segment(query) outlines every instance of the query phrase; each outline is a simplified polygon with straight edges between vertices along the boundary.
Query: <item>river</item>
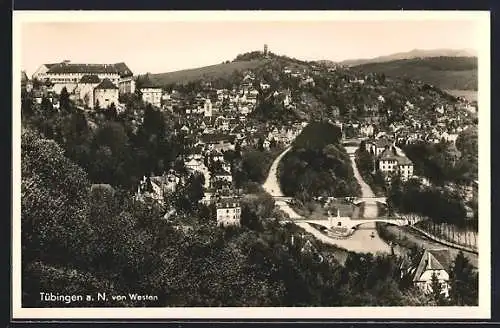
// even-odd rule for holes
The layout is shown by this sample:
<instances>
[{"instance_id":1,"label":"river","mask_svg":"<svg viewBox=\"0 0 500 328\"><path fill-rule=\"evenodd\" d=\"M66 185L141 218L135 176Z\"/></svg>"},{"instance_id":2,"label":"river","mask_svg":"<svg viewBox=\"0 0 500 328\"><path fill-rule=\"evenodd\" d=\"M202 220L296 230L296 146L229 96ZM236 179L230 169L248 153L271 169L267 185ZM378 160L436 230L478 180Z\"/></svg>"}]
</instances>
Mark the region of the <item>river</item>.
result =
<instances>
[{"instance_id":1,"label":"river","mask_svg":"<svg viewBox=\"0 0 500 328\"><path fill-rule=\"evenodd\" d=\"M390 253L392 248L380 238L376 230L375 223L367 223L362 225L349 237L345 239L338 239L332 238L314 228L309 224L299 220L304 219L287 204L283 201L277 201L276 204L295 221L296 224L313 235L318 239L325 243L338 246L349 251L369 253ZM268 176L263 186L264 190L274 197L279 197L284 196L281 190L279 182L277 169L280 162L283 157L292 147L288 147L275 160L270 168ZM361 177L353 157L351 157L351 164L356 179L360 185L363 197L373 197L374 193ZM365 209L364 216L367 218L373 218L378 216L378 208L376 202L368 200L365 204ZM346 147L347 153L352 153L357 149L354 147Z\"/></svg>"}]
</instances>

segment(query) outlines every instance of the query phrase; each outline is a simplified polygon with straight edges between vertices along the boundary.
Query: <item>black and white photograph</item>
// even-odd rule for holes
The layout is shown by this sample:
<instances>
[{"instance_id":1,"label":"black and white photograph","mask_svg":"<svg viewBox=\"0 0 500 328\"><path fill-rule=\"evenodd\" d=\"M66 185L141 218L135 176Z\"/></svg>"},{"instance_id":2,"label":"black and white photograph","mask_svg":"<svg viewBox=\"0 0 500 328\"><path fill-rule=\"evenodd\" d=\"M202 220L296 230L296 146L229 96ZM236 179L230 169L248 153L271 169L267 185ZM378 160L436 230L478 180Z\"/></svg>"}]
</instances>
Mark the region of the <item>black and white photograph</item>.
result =
<instances>
[{"instance_id":1,"label":"black and white photograph","mask_svg":"<svg viewBox=\"0 0 500 328\"><path fill-rule=\"evenodd\" d=\"M490 65L489 12L444 11L344 12L327 11L119 12L42 11L13 13L13 314L22 318L353 318L490 318L490 309Z\"/></svg>"}]
</instances>

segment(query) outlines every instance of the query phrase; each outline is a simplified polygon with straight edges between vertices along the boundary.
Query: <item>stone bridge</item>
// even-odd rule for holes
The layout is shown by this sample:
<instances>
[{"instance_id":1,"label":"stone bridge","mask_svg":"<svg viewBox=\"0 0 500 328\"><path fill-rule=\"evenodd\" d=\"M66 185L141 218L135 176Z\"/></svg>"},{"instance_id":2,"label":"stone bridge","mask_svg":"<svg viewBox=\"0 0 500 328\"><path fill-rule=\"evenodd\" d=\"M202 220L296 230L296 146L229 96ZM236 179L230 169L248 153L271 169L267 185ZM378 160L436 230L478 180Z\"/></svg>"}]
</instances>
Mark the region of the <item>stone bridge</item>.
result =
<instances>
[{"instance_id":1,"label":"stone bridge","mask_svg":"<svg viewBox=\"0 0 500 328\"><path fill-rule=\"evenodd\" d=\"M387 204L387 198L385 197L357 197L353 199L352 202L357 205L363 202L372 203L377 202L385 204Z\"/></svg>"},{"instance_id":2,"label":"stone bridge","mask_svg":"<svg viewBox=\"0 0 500 328\"><path fill-rule=\"evenodd\" d=\"M280 196L272 196L272 198L276 201L290 202L293 198L294 197Z\"/></svg>"},{"instance_id":3,"label":"stone bridge","mask_svg":"<svg viewBox=\"0 0 500 328\"><path fill-rule=\"evenodd\" d=\"M360 225L367 223L377 222L381 222L395 225L400 226L413 225L421 219L407 219L399 217L382 217L371 219L352 219L348 217L331 217L327 220L312 220L306 219L302 221L308 223L322 226L328 229L334 228L335 227L340 228L355 229Z\"/></svg>"}]
</instances>

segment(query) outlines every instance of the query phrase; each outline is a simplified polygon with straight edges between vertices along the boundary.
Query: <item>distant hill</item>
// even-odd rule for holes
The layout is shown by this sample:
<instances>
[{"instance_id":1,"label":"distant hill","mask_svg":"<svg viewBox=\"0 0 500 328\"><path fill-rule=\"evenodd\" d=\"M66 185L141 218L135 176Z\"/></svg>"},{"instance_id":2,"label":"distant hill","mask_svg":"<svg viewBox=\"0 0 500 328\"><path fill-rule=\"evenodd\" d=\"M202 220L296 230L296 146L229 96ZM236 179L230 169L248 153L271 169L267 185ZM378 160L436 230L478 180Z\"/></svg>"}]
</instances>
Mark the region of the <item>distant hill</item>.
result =
<instances>
[{"instance_id":1,"label":"distant hill","mask_svg":"<svg viewBox=\"0 0 500 328\"><path fill-rule=\"evenodd\" d=\"M163 86L175 83L183 84L202 79L216 79L220 78L224 79L227 78L235 71L242 72L240 71L251 70L261 66L268 62L270 60L262 58L263 59L256 59L245 61L236 61L208 66L197 68L157 74L149 74L151 81L160 86Z\"/></svg>"},{"instance_id":2,"label":"distant hill","mask_svg":"<svg viewBox=\"0 0 500 328\"><path fill-rule=\"evenodd\" d=\"M439 49L427 50L415 49L410 51L398 53L366 59L356 59L346 60L339 63L347 66L354 66L366 64L371 63L380 63L398 60L419 58L436 57L477 57L477 53L471 49Z\"/></svg>"},{"instance_id":3,"label":"distant hill","mask_svg":"<svg viewBox=\"0 0 500 328\"><path fill-rule=\"evenodd\" d=\"M354 66L351 69L361 72L368 73L382 73L389 77L407 78L414 80L419 80L426 83L434 85L444 90L477 90L478 81L477 68L477 57L461 57L449 56L447 57L415 58L411 59L395 60L387 62L377 63L370 63Z\"/></svg>"}]
</instances>

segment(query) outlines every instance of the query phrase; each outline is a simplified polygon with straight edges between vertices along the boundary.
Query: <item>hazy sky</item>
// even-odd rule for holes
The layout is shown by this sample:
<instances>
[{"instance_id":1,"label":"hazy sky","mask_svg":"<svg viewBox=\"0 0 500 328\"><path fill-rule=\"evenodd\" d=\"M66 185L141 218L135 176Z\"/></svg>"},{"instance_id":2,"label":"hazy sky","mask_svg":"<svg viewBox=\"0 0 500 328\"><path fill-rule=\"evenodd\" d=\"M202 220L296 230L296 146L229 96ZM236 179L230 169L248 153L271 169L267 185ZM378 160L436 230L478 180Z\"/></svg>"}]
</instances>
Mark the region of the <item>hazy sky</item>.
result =
<instances>
[{"instance_id":1,"label":"hazy sky","mask_svg":"<svg viewBox=\"0 0 500 328\"><path fill-rule=\"evenodd\" d=\"M67 59L77 63L106 63L125 62L135 74L148 72L157 73L216 64L226 60L232 60L237 54L262 49L266 42L272 52L306 60L319 59L339 60L361 58L368 58L415 49L435 49L440 48L467 49L477 49L476 41L478 37L477 24L471 20L453 21L413 21L367 21L255 22L107 22L79 22L23 23L21 29L21 64L30 76L41 64L57 62Z\"/></svg>"}]
</instances>

